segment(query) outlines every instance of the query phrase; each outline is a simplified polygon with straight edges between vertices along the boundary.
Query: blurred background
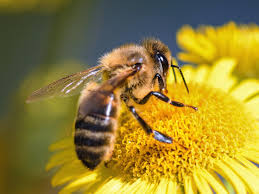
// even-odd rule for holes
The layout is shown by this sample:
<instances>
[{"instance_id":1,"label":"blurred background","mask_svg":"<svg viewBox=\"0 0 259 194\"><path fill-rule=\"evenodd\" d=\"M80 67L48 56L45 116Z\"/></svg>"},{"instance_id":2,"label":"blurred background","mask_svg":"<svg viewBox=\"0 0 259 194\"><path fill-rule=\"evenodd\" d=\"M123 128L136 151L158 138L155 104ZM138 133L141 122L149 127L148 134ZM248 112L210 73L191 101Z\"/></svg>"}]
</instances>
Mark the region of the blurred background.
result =
<instances>
[{"instance_id":1,"label":"blurred background","mask_svg":"<svg viewBox=\"0 0 259 194\"><path fill-rule=\"evenodd\" d=\"M193 1L141 1L137 0L125 1L114 0L110 1L101 0L97 1L83 0L0 0L0 65L1 69L0 84L0 187L0 193L57 193L57 188L51 188L51 172L45 172L45 166L51 154L47 149L50 144L70 133L74 117L77 100L77 96L71 98L55 99L25 105L25 98L34 90L45 85L50 82L68 74L96 65L98 58L107 52L123 43L132 42L137 43L145 37L150 36L159 38L170 47L174 56L179 50L176 45L176 31L185 24L189 24L196 28L199 24L220 25L232 21L239 23L254 23L259 24L259 1L225 1L221 0L215 1L203 1L199 0Z\"/></svg>"}]
</instances>

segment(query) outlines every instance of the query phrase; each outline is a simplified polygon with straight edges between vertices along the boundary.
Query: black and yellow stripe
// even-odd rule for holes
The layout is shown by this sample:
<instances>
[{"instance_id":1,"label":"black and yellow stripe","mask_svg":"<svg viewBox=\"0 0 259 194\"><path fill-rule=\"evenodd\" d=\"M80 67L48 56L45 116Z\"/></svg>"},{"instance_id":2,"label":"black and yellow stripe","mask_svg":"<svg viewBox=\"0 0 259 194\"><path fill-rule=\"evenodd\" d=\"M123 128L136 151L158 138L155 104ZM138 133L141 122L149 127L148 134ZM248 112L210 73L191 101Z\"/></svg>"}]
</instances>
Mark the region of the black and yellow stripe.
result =
<instances>
[{"instance_id":1,"label":"black and yellow stripe","mask_svg":"<svg viewBox=\"0 0 259 194\"><path fill-rule=\"evenodd\" d=\"M78 157L88 168L93 169L100 163L108 152L110 147L111 141L114 135L116 122L114 118L96 114L89 114L82 120L76 121L75 126L76 130L74 140L76 147L76 152Z\"/></svg>"}]
</instances>

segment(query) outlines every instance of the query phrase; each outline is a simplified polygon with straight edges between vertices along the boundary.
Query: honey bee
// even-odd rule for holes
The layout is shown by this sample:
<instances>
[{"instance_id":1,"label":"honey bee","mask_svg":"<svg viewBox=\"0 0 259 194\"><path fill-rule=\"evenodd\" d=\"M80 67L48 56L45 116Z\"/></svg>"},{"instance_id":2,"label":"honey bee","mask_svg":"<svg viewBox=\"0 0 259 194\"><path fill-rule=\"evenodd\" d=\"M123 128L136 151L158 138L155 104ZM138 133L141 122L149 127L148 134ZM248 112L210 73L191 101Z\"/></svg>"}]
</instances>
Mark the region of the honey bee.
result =
<instances>
[{"instance_id":1,"label":"honey bee","mask_svg":"<svg viewBox=\"0 0 259 194\"><path fill-rule=\"evenodd\" d=\"M140 44L126 44L114 49L109 53L100 58L99 65L84 71L73 74L58 80L34 92L28 97L27 102L31 102L42 99L57 96L63 97L80 93L77 116L76 115L74 141L76 154L85 166L92 170L96 168L102 161L107 161L111 158L114 147L117 127L117 119L119 115L120 102L125 103L129 110L140 124L146 133L161 142L171 144L173 143L173 139L165 134L151 128L139 115L134 107L134 104L144 104L153 96L171 105L179 107L190 107L197 111L196 107L184 104L170 99L163 93L167 92L166 78L170 67L179 69L188 93L189 91L180 68L167 61L171 61L171 53L168 47L159 40L152 39L146 39Z\"/></svg>"}]
</instances>

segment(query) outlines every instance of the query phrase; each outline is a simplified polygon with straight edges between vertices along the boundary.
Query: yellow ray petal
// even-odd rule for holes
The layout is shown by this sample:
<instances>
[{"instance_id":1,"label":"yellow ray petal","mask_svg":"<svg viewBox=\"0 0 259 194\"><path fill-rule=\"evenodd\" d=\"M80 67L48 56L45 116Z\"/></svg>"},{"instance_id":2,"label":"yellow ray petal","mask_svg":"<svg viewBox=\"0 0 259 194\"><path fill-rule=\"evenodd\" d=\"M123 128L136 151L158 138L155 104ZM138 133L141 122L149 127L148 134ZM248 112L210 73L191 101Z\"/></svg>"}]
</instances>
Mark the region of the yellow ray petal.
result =
<instances>
[{"instance_id":1,"label":"yellow ray petal","mask_svg":"<svg viewBox=\"0 0 259 194\"><path fill-rule=\"evenodd\" d=\"M191 27L192 26L184 26L177 34L177 41L181 48L185 49L186 50L191 52L195 52L196 54L200 52L201 48L200 49L196 41L196 35L194 31Z\"/></svg>"},{"instance_id":2,"label":"yellow ray petal","mask_svg":"<svg viewBox=\"0 0 259 194\"><path fill-rule=\"evenodd\" d=\"M167 193L182 193L180 187L177 183L177 182L170 180L168 180L167 187Z\"/></svg>"},{"instance_id":3,"label":"yellow ray petal","mask_svg":"<svg viewBox=\"0 0 259 194\"><path fill-rule=\"evenodd\" d=\"M218 180L217 180L207 171L203 169L204 170L200 170L199 173L202 177L203 175L203 178L207 180L207 181L216 193L226 194L228 193L224 186L221 186L223 185L219 183Z\"/></svg>"},{"instance_id":4,"label":"yellow ray petal","mask_svg":"<svg viewBox=\"0 0 259 194\"><path fill-rule=\"evenodd\" d=\"M167 189L168 184L168 180L164 178L162 178L156 189L155 193L159 194L159 193L163 194L161 193L167 193L168 192Z\"/></svg>"},{"instance_id":5,"label":"yellow ray petal","mask_svg":"<svg viewBox=\"0 0 259 194\"><path fill-rule=\"evenodd\" d=\"M208 78L207 84L208 84L216 88L219 88L227 92L234 84L235 82L232 77L232 79L230 79L230 75L236 65L236 63L234 59L226 58L222 58L221 60L217 61L211 70L211 71Z\"/></svg>"},{"instance_id":6,"label":"yellow ray petal","mask_svg":"<svg viewBox=\"0 0 259 194\"><path fill-rule=\"evenodd\" d=\"M193 81L194 81L198 83L202 83L205 82L206 84L206 80L208 76L209 68L209 67L205 65L201 65L197 68Z\"/></svg>"},{"instance_id":7,"label":"yellow ray petal","mask_svg":"<svg viewBox=\"0 0 259 194\"><path fill-rule=\"evenodd\" d=\"M254 153L259 153L259 141L255 141L251 142L247 142L245 146L242 150L256 152ZM257 130L254 134L254 138L257 140L259 137L259 130Z\"/></svg>"},{"instance_id":8,"label":"yellow ray petal","mask_svg":"<svg viewBox=\"0 0 259 194\"><path fill-rule=\"evenodd\" d=\"M125 183L121 182L118 178L113 178L111 179L105 183L100 187L99 188L96 192L96 194L100 194L104 193L102 194L109 193L120 193L120 190Z\"/></svg>"},{"instance_id":9,"label":"yellow ray petal","mask_svg":"<svg viewBox=\"0 0 259 194\"><path fill-rule=\"evenodd\" d=\"M132 186L132 183L126 182L122 187L120 191L120 193L129 193L131 188L132 188L131 184Z\"/></svg>"},{"instance_id":10,"label":"yellow ray petal","mask_svg":"<svg viewBox=\"0 0 259 194\"><path fill-rule=\"evenodd\" d=\"M192 82L193 78L194 78L195 72L194 68L190 65L184 65L182 69L184 77L187 83ZM180 77L180 74L178 74L177 77ZM182 82L182 81L180 78L180 82Z\"/></svg>"},{"instance_id":11,"label":"yellow ray petal","mask_svg":"<svg viewBox=\"0 0 259 194\"><path fill-rule=\"evenodd\" d=\"M137 194L142 194L146 192L149 193L155 193L155 192L157 185L158 184L153 183L149 183L145 181L144 180L144 184L142 184L142 185L138 191L137 190Z\"/></svg>"},{"instance_id":12,"label":"yellow ray petal","mask_svg":"<svg viewBox=\"0 0 259 194\"><path fill-rule=\"evenodd\" d=\"M88 183L83 185L82 186L79 190L86 194L92 193L96 193L97 189L101 188L105 183L106 182L110 180L111 179L113 178L111 177L107 177L103 176L105 177L97 177L96 180L90 182L86 182ZM112 177L115 178L117 177Z\"/></svg>"},{"instance_id":13,"label":"yellow ray petal","mask_svg":"<svg viewBox=\"0 0 259 194\"><path fill-rule=\"evenodd\" d=\"M216 173L215 171L209 170L208 171L210 174L211 175L213 176L215 180L217 180L219 184L221 184L222 187L225 188L225 186L222 181Z\"/></svg>"},{"instance_id":14,"label":"yellow ray petal","mask_svg":"<svg viewBox=\"0 0 259 194\"><path fill-rule=\"evenodd\" d=\"M199 45L203 48L203 53L200 53L202 57L206 60L208 60L208 61L213 59L215 54L215 46L208 38L204 36L199 33L198 32L197 37Z\"/></svg>"},{"instance_id":15,"label":"yellow ray petal","mask_svg":"<svg viewBox=\"0 0 259 194\"><path fill-rule=\"evenodd\" d=\"M241 154L246 158L251 161L256 163L259 164L259 153L257 151L249 150L242 150L242 153Z\"/></svg>"},{"instance_id":16,"label":"yellow ray petal","mask_svg":"<svg viewBox=\"0 0 259 194\"><path fill-rule=\"evenodd\" d=\"M93 172L81 177L82 178L79 178L74 181L73 181L69 184L63 188L62 189L60 192L60 194L64 194L71 193L81 188L86 184L93 181L97 179L98 174Z\"/></svg>"},{"instance_id":17,"label":"yellow ray petal","mask_svg":"<svg viewBox=\"0 0 259 194\"><path fill-rule=\"evenodd\" d=\"M185 177L184 180L184 190L186 194L196 194L197 192L197 187L195 186L193 178L192 178L188 176L189 177Z\"/></svg>"},{"instance_id":18,"label":"yellow ray petal","mask_svg":"<svg viewBox=\"0 0 259 194\"><path fill-rule=\"evenodd\" d=\"M252 96L254 94L259 92L259 81L257 80L246 80L242 82L231 92L231 93L234 97L242 101L243 101L250 96ZM259 110L259 107L258 108Z\"/></svg>"},{"instance_id":19,"label":"yellow ray petal","mask_svg":"<svg viewBox=\"0 0 259 194\"><path fill-rule=\"evenodd\" d=\"M203 58L198 55L196 55L194 54L181 52L177 54L177 59L178 57L181 61L190 62L195 64L199 64L204 63L204 58Z\"/></svg>"},{"instance_id":20,"label":"yellow ray petal","mask_svg":"<svg viewBox=\"0 0 259 194\"><path fill-rule=\"evenodd\" d=\"M225 158L225 160L224 160L227 165L230 166L233 171L241 178L246 185L250 192L248 193L259 193L259 186L258 181L259 183L259 178L258 178L250 171L235 160L230 158Z\"/></svg>"},{"instance_id":21,"label":"yellow ray petal","mask_svg":"<svg viewBox=\"0 0 259 194\"><path fill-rule=\"evenodd\" d=\"M155 191L153 192L158 194L169 193L178 193L176 192L180 193L177 190L178 185L177 184L176 182L169 179L162 178L160 182L157 186Z\"/></svg>"},{"instance_id":22,"label":"yellow ray petal","mask_svg":"<svg viewBox=\"0 0 259 194\"><path fill-rule=\"evenodd\" d=\"M252 163L245 158L241 155L237 155L239 156L236 156L236 159L240 162L247 168L252 172L259 178L259 171L258 167L257 167Z\"/></svg>"},{"instance_id":23,"label":"yellow ray petal","mask_svg":"<svg viewBox=\"0 0 259 194\"><path fill-rule=\"evenodd\" d=\"M211 194L213 193L209 185L205 179L201 176L200 176L198 172L200 170L196 170L193 174L193 177L197 187L200 193L205 194Z\"/></svg>"},{"instance_id":24,"label":"yellow ray petal","mask_svg":"<svg viewBox=\"0 0 259 194\"><path fill-rule=\"evenodd\" d=\"M81 176L83 174L91 172L89 171L82 165L80 161L76 160L78 161L72 161L72 162L65 165L60 168L53 177L52 180L52 185L55 186L61 185L71 180L73 180L73 178L77 178Z\"/></svg>"},{"instance_id":25,"label":"yellow ray petal","mask_svg":"<svg viewBox=\"0 0 259 194\"><path fill-rule=\"evenodd\" d=\"M242 76L251 77L258 77L259 68L258 57L259 59L258 51L258 47L259 43L258 38L259 30L258 26L246 25L237 25L230 23L219 27L205 26L201 26L194 30L189 26L185 26L181 28L177 34L177 42L180 47L183 50L179 56L179 58L188 62L199 64L206 63L210 64L214 61L223 57L233 57L238 61L238 65L235 72ZM198 60L197 58L202 58Z\"/></svg>"},{"instance_id":26,"label":"yellow ray petal","mask_svg":"<svg viewBox=\"0 0 259 194\"><path fill-rule=\"evenodd\" d=\"M146 191L144 190L150 189L150 185L148 185L148 183L144 181L139 178L140 179L138 179L131 184L132 183L129 183L125 185L124 186L120 192L123 193L127 194L136 193L142 193Z\"/></svg>"},{"instance_id":27,"label":"yellow ray petal","mask_svg":"<svg viewBox=\"0 0 259 194\"><path fill-rule=\"evenodd\" d=\"M54 167L59 166L65 163L67 163L75 159L74 153L74 149L70 149L72 148L68 149L67 149L63 151L59 152L52 156L51 157L49 160L48 165L47 163L46 169L47 171Z\"/></svg>"},{"instance_id":28,"label":"yellow ray petal","mask_svg":"<svg viewBox=\"0 0 259 194\"><path fill-rule=\"evenodd\" d=\"M201 57L205 60L211 60L214 56L215 48L213 44L211 43L209 39L202 35L197 33L194 33L193 29L189 26L185 26L178 32L177 37L177 41L180 46L191 53L192 53Z\"/></svg>"},{"instance_id":29,"label":"yellow ray petal","mask_svg":"<svg viewBox=\"0 0 259 194\"><path fill-rule=\"evenodd\" d=\"M247 193L246 190L245 186L242 180L226 165L222 162L220 161L216 161L215 163L214 170L222 176L228 181L231 183L234 188L236 192L242 194Z\"/></svg>"},{"instance_id":30,"label":"yellow ray petal","mask_svg":"<svg viewBox=\"0 0 259 194\"><path fill-rule=\"evenodd\" d=\"M52 144L52 145L49 146L49 150L53 152L53 151L62 150L60 149L70 148L73 143L72 138L70 137L63 139L57 142Z\"/></svg>"},{"instance_id":31,"label":"yellow ray petal","mask_svg":"<svg viewBox=\"0 0 259 194\"><path fill-rule=\"evenodd\" d=\"M259 119L259 96L256 96L256 97L252 99L245 103L246 106L251 112L254 116L255 118Z\"/></svg>"}]
</instances>

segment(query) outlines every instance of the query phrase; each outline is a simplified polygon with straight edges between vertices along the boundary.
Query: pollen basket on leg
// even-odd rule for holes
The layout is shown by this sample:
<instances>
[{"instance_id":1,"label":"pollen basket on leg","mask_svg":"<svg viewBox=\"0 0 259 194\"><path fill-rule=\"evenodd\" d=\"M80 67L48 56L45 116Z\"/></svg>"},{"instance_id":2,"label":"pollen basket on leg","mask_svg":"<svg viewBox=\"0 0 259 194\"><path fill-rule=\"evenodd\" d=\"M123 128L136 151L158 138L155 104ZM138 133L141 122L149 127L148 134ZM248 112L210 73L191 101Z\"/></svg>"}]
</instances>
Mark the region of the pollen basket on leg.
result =
<instances>
[{"instance_id":1,"label":"pollen basket on leg","mask_svg":"<svg viewBox=\"0 0 259 194\"><path fill-rule=\"evenodd\" d=\"M167 177L174 178L182 182L184 176L190 174L195 168L204 167L208 168L213 166L213 161L220 159L226 155L233 157L244 144L246 139L253 138L253 132L256 127L256 121L245 111L246 109L236 100L225 92L204 85L192 84L190 82L189 86L191 93L187 95L183 84L171 85L168 86L169 91L168 96L173 100L198 107L198 112L188 107L175 107L167 104L152 97L144 106L138 106L140 116L154 129L173 138L177 143L168 144L162 143L145 134L141 127L133 117L126 109L123 110L119 120L120 125L115 145L113 156L108 166L123 173L124 177L131 179L134 178L141 178L153 181L159 180L162 177ZM179 144L185 146L188 150L181 148Z\"/></svg>"}]
</instances>

